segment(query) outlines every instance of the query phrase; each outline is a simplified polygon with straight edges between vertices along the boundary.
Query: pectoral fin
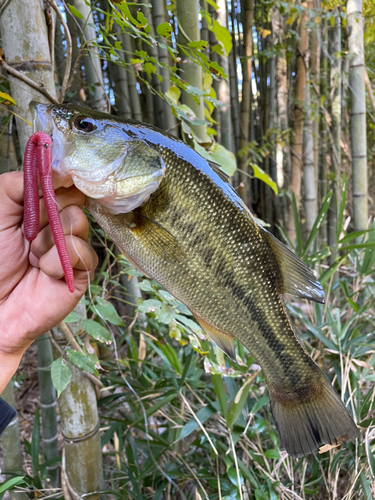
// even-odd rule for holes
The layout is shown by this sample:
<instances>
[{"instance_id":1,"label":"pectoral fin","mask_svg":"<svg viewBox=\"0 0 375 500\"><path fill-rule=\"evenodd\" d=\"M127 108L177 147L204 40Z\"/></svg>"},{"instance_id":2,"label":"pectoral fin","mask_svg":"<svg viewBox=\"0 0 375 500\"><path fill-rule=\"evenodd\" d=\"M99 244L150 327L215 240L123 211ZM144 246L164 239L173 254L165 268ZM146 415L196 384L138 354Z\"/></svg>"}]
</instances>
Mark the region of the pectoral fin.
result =
<instances>
[{"instance_id":1,"label":"pectoral fin","mask_svg":"<svg viewBox=\"0 0 375 500\"><path fill-rule=\"evenodd\" d=\"M280 282L278 286L278 290L280 294L286 293L320 303L325 303L325 293L323 288L314 274L305 264L282 243L270 233L262 228L263 233L265 238L268 242L279 266L281 277Z\"/></svg>"},{"instance_id":2,"label":"pectoral fin","mask_svg":"<svg viewBox=\"0 0 375 500\"><path fill-rule=\"evenodd\" d=\"M148 251L159 259L177 263L182 261L185 257L185 252L180 244L169 231L165 229L159 224L140 213L136 211L130 213L121 215L128 228L132 231L133 235L140 240L142 246L146 247Z\"/></svg>"},{"instance_id":3,"label":"pectoral fin","mask_svg":"<svg viewBox=\"0 0 375 500\"><path fill-rule=\"evenodd\" d=\"M234 337L226 333L216 329L216 328L209 324L197 315L194 315L200 325L207 334L211 339L232 361L236 362L236 356L234 342Z\"/></svg>"}]
</instances>

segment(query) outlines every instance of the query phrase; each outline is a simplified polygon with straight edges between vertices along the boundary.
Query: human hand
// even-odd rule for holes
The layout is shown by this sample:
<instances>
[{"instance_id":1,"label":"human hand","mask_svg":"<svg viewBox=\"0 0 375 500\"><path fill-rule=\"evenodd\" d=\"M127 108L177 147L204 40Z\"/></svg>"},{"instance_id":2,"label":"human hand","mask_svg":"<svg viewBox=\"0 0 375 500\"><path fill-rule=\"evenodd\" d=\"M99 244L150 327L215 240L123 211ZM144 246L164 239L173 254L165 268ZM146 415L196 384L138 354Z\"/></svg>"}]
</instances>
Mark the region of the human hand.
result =
<instances>
[{"instance_id":1,"label":"human hand","mask_svg":"<svg viewBox=\"0 0 375 500\"><path fill-rule=\"evenodd\" d=\"M73 186L69 188L61 188L56 191L56 199L59 206L61 221L74 274L75 291L71 294L63 278L63 273L56 247L53 240L43 200L40 200L40 219L38 236L31 244L25 239L21 225L23 217L23 172L12 172L0 175L0 364L2 371L0 382L0 393L15 371L25 350L36 338L58 324L71 312L85 292L92 277L98 261L96 254L88 242L88 221L82 209L86 197Z\"/></svg>"}]
</instances>

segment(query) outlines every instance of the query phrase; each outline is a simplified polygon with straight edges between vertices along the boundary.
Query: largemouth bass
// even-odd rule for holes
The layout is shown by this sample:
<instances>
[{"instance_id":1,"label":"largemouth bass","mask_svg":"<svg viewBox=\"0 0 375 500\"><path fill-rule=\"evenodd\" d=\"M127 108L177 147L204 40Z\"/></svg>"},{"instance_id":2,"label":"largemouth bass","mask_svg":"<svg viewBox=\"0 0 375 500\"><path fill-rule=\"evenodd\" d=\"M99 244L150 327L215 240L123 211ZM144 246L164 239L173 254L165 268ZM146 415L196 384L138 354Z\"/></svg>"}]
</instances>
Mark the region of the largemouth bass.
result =
<instances>
[{"instance_id":1,"label":"largemouth bass","mask_svg":"<svg viewBox=\"0 0 375 500\"><path fill-rule=\"evenodd\" d=\"M63 185L74 184L87 195L87 207L95 219L128 259L147 276L153 279L188 307L206 333L232 360L236 360L234 338L238 339L251 353L264 371L269 393L272 412L282 444L290 455L298 457L315 451L323 444L337 445L357 437L357 429L347 409L325 375L305 350L296 336L285 310L281 296L285 293L324 303L324 292L313 272L284 245L258 224L230 184L227 177L216 165L209 162L181 141L151 126L74 106L37 104L34 108L34 129L48 133L53 137L53 169Z\"/></svg>"}]
</instances>

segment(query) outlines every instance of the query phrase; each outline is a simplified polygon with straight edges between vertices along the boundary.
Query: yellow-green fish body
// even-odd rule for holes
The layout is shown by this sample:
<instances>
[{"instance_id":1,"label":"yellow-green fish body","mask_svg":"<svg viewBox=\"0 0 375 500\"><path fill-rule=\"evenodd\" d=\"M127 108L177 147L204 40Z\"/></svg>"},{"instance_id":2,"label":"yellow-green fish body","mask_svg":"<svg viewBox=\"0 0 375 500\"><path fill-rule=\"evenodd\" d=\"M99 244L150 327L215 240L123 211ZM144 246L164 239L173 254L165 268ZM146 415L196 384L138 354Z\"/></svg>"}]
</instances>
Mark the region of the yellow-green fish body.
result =
<instances>
[{"instance_id":1,"label":"yellow-green fish body","mask_svg":"<svg viewBox=\"0 0 375 500\"><path fill-rule=\"evenodd\" d=\"M187 306L213 341L235 360L234 338L238 339L251 353L264 371L269 391L272 411L283 445L292 456L300 456L314 451L322 444L338 444L346 439L354 439L357 435L357 429L346 408L323 373L306 352L295 335L280 297L286 292L320 302L324 302L324 291L311 271L279 241L257 224L222 172L182 142L147 125L77 108L38 105L38 112L53 119L54 141L62 134L70 147L61 158L62 169L73 171L78 158L83 170L86 163L88 173L85 180L90 183L90 171L99 168L94 151L100 149L101 140L110 143L111 137L127 145L129 152L135 150L141 176L133 181L138 185L150 185L150 179L157 184L130 212L121 213L128 186L118 187L119 208L113 209L111 204L114 194L103 206L100 197L87 199L87 206L96 220L131 262ZM96 128L88 132L77 130L74 124L87 115ZM129 153L127 169L123 158L120 168L125 172L133 162ZM87 192L82 184L78 186L90 197L90 187ZM150 157L156 173L149 170ZM113 178L102 182L113 185ZM140 200L143 188L137 191ZM69 159L73 152L74 162Z\"/></svg>"}]
</instances>

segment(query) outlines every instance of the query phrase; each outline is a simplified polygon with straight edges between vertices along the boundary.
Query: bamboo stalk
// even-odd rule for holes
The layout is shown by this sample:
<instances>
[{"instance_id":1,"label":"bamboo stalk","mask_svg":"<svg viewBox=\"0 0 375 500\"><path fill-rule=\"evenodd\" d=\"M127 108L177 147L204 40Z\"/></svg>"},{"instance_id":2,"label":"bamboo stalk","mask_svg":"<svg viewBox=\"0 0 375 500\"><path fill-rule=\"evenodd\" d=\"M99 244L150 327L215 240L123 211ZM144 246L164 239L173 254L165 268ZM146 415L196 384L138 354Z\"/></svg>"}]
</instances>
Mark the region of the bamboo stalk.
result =
<instances>
[{"instance_id":1,"label":"bamboo stalk","mask_svg":"<svg viewBox=\"0 0 375 500\"><path fill-rule=\"evenodd\" d=\"M166 94L170 86L168 65L170 67L170 58L168 50L158 45L158 51L159 61L162 66L160 70L160 74L162 78L161 87L162 93ZM178 136L177 121L172 112L167 102L163 101L161 117L161 124L163 129L169 131L172 135ZM164 0L155 0L153 3L152 15L153 13L153 23L156 30L159 24L167 22L167 17Z\"/></svg>"},{"instance_id":2,"label":"bamboo stalk","mask_svg":"<svg viewBox=\"0 0 375 500\"><path fill-rule=\"evenodd\" d=\"M51 460L59 455L58 446L58 437L56 415L56 407L57 403L56 396L56 392L53 386L51 378L51 366L53 359L51 344L47 332L37 339L38 357L38 374L40 398L40 403L42 423L42 431L43 451L47 460ZM59 466L57 464L47 467L47 476L50 486L54 487L58 487L60 483L59 476Z\"/></svg>"},{"instance_id":3,"label":"bamboo stalk","mask_svg":"<svg viewBox=\"0 0 375 500\"><path fill-rule=\"evenodd\" d=\"M350 62L349 77L351 101L351 134L352 156L353 190L353 202L354 230L361 230L366 228L368 220L368 190L367 167L366 124L365 76L363 31L362 4L362 0L348 0L347 7L347 15L349 35L348 41Z\"/></svg>"},{"instance_id":4,"label":"bamboo stalk","mask_svg":"<svg viewBox=\"0 0 375 500\"><path fill-rule=\"evenodd\" d=\"M79 25L80 25L83 41L88 43L88 52L82 60L85 69L86 79L86 83L89 89L88 102L92 108L101 111L108 111L108 103L105 93L103 76L101 64L99 56L98 48L92 44L92 40L96 41L96 32L93 26L94 21L91 8L84 0L72 0L72 5L82 14L83 18L75 18ZM68 11L67 16L72 15Z\"/></svg>"},{"instance_id":5,"label":"bamboo stalk","mask_svg":"<svg viewBox=\"0 0 375 500\"><path fill-rule=\"evenodd\" d=\"M297 203L297 210L300 206L301 192L302 157L303 151L303 133L304 111L306 71L305 62L305 56L308 49L308 34L305 26L307 21L307 15L305 10L301 18L299 32L300 37L297 48L296 77L295 81L294 102L293 133L292 137L291 158L291 187L295 195ZM296 238L296 234L294 225L293 212L292 206L290 204L288 222L288 235L293 243Z\"/></svg>"},{"instance_id":6,"label":"bamboo stalk","mask_svg":"<svg viewBox=\"0 0 375 500\"><path fill-rule=\"evenodd\" d=\"M328 142L327 133L327 124L322 111L320 108L320 136L321 140L320 145L320 157L319 180L319 198L320 200L324 199L327 193L327 140ZM322 95L328 95L328 36L327 23L325 20L323 26L322 49L322 61L321 84L321 91ZM323 245L328 244L327 227L327 218L324 218L320 231L321 240Z\"/></svg>"},{"instance_id":7,"label":"bamboo stalk","mask_svg":"<svg viewBox=\"0 0 375 500\"><path fill-rule=\"evenodd\" d=\"M341 87L341 56L339 55L341 51L341 30L340 17L336 15L335 24L331 31L329 48L331 64L330 77L331 98L330 107L330 113L332 118L331 129L332 140L331 145L330 177L331 179L330 188L332 191L332 198L328 213L328 244L331 250L331 254L329 258L330 265L336 260L337 252L337 209L339 202L339 181L341 165L341 98L342 94Z\"/></svg>"},{"instance_id":8,"label":"bamboo stalk","mask_svg":"<svg viewBox=\"0 0 375 500\"><path fill-rule=\"evenodd\" d=\"M251 101L251 83L252 63L251 58L253 54L253 47L252 32L254 12L254 4L253 0L244 0L243 7L243 17L244 55L241 63L242 71L242 94L240 112L240 149L245 147L249 141L249 130ZM240 196L246 204L250 204L250 196L249 179L246 173L247 169L246 162L246 156L239 159L239 169L245 173L239 172L240 187L238 191Z\"/></svg>"},{"instance_id":9,"label":"bamboo stalk","mask_svg":"<svg viewBox=\"0 0 375 500\"><path fill-rule=\"evenodd\" d=\"M176 3L177 20L179 25L178 42L182 45L187 45L191 41L200 41L200 36L198 14L198 0L177 0ZM184 80L191 85L196 87L202 90L202 68L190 60L183 54L181 54L181 75ZM191 94L183 91L182 96L183 102L192 109L198 119L204 120L204 105L201 97L197 103ZM194 132L203 143L208 141L205 125L191 125Z\"/></svg>"},{"instance_id":10,"label":"bamboo stalk","mask_svg":"<svg viewBox=\"0 0 375 500\"><path fill-rule=\"evenodd\" d=\"M223 69L229 80L222 78L219 83L218 92L218 98L224 105L219 108L220 122L220 135L221 139L220 142L224 147L230 151L232 151L232 126L230 106L230 81L229 77L230 73L229 68L229 61L230 53L225 56L219 56L219 64ZM218 8L217 11L217 22L223 27L228 28L228 19L227 4L226 0L218 0L217 3Z\"/></svg>"},{"instance_id":11,"label":"bamboo stalk","mask_svg":"<svg viewBox=\"0 0 375 500\"><path fill-rule=\"evenodd\" d=\"M18 415L15 417L1 435L1 442L3 454L3 465L2 470L16 470L23 471L23 464L20 439ZM1 396L9 405L16 409L12 380L10 381L2 393ZM10 500L27 500L29 496L25 493L16 493L9 491Z\"/></svg>"},{"instance_id":12,"label":"bamboo stalk","mask_svg":"<svg viewBox=\"0 0 375 500\"><path fill-rule=\"evenodd\" d=\"M58 399L62 433L64 438L64 446L66 458L66 473L68 482L75 494L84 495L91 500L99 498L99 494L89 494L101 489L103 485L102 462L99 429L99 420L95 388L92 382L76 366L69 364L72 374L71 380ZM60 347L66 345L65 335L61 328L55 327L52 331L55 340ZM69 324L70 334L75 335L82 331L82 321ZM84 304L79 304L75 310L83 320L86 316L86 310ZM60 352L54 352L54 357L60 357Z\"/></svg>"}]
</instances>

